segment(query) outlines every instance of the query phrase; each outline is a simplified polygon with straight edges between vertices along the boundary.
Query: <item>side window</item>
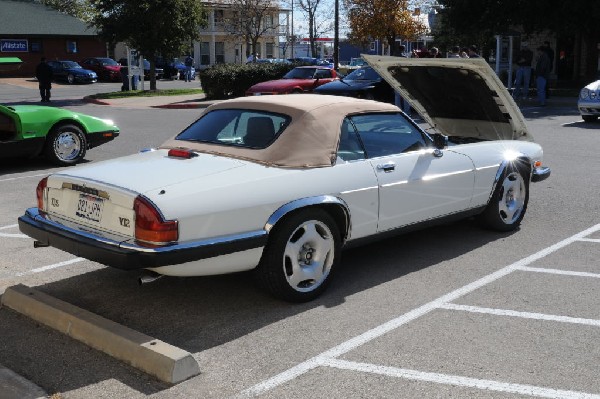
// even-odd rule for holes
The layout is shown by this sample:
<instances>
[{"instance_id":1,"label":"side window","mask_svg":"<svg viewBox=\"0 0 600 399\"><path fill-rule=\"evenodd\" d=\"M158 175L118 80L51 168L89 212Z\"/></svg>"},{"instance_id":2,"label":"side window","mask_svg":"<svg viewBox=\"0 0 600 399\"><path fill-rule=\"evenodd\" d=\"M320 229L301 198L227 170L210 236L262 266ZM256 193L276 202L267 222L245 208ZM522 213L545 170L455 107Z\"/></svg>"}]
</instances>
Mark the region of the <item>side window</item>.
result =
<instances>
[{"instance_id":1,"label":"side window","mask_svg":"<svg viewBox=\"0 0 600 399\"><path fill-rule=\"evenodd\" d=\"M320 78L318 79L325 78L331 78L331 71L327 69L317 69L315 73L314 78Z\"/></svg>"},{"instance_id":2,"label":"side window","mask_svg":"<svg viewBox=\"0 0 600 399\"><path fill-rule=\"evenodd\" d=\"M345 161L349 161L365 159L365 153L356 131L354 127L348 118L345 118L341 126L340 139L337 156Z\"/></svg>"},{"instance_id":3,"label":"side window","mask_svg":"<svg viewBox=\"0 0 600 399\"><path fill-rule=\"evenodd\" d=\"M369 158L391 155L418 150L427 147L427 142L421 131L413 125L400 113L377 113L379 114L357 115L350 117L350 119L356 128Z\"/></svg>"}]
</instances>

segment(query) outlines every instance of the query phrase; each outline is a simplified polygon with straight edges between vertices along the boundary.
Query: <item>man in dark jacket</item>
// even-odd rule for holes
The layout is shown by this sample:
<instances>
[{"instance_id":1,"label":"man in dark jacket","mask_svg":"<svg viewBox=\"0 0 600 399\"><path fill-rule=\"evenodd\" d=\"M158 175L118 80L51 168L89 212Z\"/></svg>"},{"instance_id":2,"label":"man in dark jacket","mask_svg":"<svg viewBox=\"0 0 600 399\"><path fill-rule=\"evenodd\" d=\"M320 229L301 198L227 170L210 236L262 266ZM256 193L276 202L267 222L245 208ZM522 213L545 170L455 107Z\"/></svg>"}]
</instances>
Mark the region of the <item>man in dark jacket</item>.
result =
<instances>
[{"instance_id":1,"label":"man in dark jacket","mask_svg":"<svg viewBox=\"0 0 600 399\"><path fill-rule=\"evenodd\" d=\"M539 47L537 50L538 56L535 69L536 77L537 94L538 100L540 106L546 106L546 91L547 83L551 68L551 62L548 56L543 47Z\"/></svg>"},{"instance_id":2,"label":"man in dark jacket","mask_svg":"<svg viewBox=\"0 0 600 399\"><path fill-rule=\"evenodd\" d=\"M41 62L37 65L36 70L36 77L39 83L39 87L41 98L41 102L50 102L51 88L51 83L53 75L52 69L46 62L45 57L41 57Z\"/></svg>"},{"instance_id":3,"label":"man in dark jacket","mask_svg":"<svg viewBox=\"0 0 600 399\"><path fill-rule=\"evenodd\" d=\"M528 43L524 42L521 45L521 49L517 57L517 61L516 63L518 67L516 72L515 89L513 95L514 99L517 100L528 97L531 73L531 68L533 57L533 52L528 47Z\"/></svg>"}]
</instances>

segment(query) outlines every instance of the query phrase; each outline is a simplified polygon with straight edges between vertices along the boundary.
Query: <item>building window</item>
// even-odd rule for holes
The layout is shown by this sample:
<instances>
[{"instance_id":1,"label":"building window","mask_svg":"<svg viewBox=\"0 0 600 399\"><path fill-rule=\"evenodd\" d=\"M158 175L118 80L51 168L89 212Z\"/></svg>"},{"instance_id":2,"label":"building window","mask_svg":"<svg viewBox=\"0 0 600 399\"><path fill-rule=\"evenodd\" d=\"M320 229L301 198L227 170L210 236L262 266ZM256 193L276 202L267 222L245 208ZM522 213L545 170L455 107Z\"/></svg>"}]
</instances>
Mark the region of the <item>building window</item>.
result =
<instances>
[{"instance_id":1,"label":"building window","mask_svg":"<svg viewBox=\"0 0 600 399\"><path fill-rule=\"evenodd\" d=\"M266 15L264 18L264 22L265 28L270 29L273 27L273 15Z\"/></svg>"},{"instance_id":2,"label":"building window","mask_svg":"<svg viewBox=\"0 0 600 399\"><path fill-rule=\"evenodd\" d=\"M219 64L220 63L224 63L225 61L225 43L223 42L215 42L215 63Z\"/></svg>"},{"instance_id":3,"label":"building window","mask_svg":"<svg viewBox=\"0 0 600 399\"><path fill-rule=\"evenodd\" d=\"M29 40L29 51L33 53L39 53L43 52L42 40Z\"/></svg>"},{"instance_id":4,"label":"building window","mask_svg":"<svg viewBox=\"0 0 600 399\"><path fill-rule=\"evenodd\" d=\"M210 46L209 42L201 42L200 49L200 64L203 65L210 65Z\"/></svg>"},{"instance_id":5,"label":"building window","mask_svg":"<svg viewBox=\"0 0 600 399\"><path fill-rule=\"evenodd\" d=\"M79 52L78 49L77 41L73 40L67 40L66 43L66 52L71 54L75 54Z\"/></svg>"},{"instance_id":6,"label":"building window","mask_svg":"<svg viewBox=\"0 0 600 399\"><path fill-rule=\"evenodd\" d=\"M273 51L274 53L274 43L270 42L272 43L266 43L266 58L274 58Z\"/></svg>"},{"instance_id":7,"label":"building window","mask_svg":"<svg viewBox=\"0 0 600 399\"><path fill-rule=\"evenodd\" d=\"M224 11L222 10L214 10L214 22L215 26L222 26L224 22Z\"/></svg>"}]
</instances>

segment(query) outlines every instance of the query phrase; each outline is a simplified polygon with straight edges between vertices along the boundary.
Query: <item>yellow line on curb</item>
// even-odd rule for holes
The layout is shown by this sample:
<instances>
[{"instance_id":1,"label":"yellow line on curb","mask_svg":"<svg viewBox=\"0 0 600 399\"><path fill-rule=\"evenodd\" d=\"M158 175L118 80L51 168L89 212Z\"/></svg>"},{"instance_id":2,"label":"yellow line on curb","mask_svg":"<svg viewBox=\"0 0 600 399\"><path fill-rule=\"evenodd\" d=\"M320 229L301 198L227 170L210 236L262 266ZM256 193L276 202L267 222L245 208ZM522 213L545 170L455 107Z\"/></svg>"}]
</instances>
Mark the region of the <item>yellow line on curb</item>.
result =
<instances>
[{"instance_id":1,"label":"yellow line on curb","mask_svg":"<svg viewBox=\"0 0 600 399\"><path fill-rule=\"evenodd\" d=\"M199 365L190 353L174 346L114 322L24 285L20 284L7 288L1 299L1 304L31 318L36 321L50 327L147 373L167 383L176 384L200 373Z\"/></svg>"}]
</instances>

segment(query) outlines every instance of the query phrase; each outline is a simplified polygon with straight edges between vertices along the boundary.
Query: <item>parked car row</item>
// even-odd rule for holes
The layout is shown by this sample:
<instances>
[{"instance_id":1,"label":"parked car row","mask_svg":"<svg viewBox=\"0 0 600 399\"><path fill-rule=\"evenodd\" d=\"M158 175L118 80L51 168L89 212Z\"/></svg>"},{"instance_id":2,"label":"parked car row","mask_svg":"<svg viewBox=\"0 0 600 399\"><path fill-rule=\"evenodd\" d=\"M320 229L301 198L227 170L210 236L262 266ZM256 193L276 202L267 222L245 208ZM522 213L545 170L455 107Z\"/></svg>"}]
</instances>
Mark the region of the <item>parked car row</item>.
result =
<instances>
[{"instance_id":1,"label":"parked car row","mask_svg":"<svg viewBox=\"0 0 600 399\"><path fill-rule=\"evenodd\" d=\"M371 66L364 66L344 77L331 68L316 66L301 66L293 69L281 79L267 81L253 85L246 91L246 95L257 95L280 94L313 92L319 94L326 94L374 100L390 103L394 103L394 90Z\"/></svg>"},{"instance_id":2,"label":"parked car row","mask_svg":"<svg viewBox=\"0 0 600 399\"><path fill-rule=\"evenodd\" d=\"M162 77L166 79L174 80L184 80L187 67L185 65L182 61L176 58L170 61L167 60L160 57L156 58L155 67L157 68L161 68L163 71ZM191 70L191 78L193 81L196 77L196 70L192 65Z\"/></svg>"},{"instance_id":3,"label":"parked car row","mask_svg":"<svg viewBox=\"0 0 600 399\"><path fill-rule=\"evenodd\" d=\"M84 59L80 62L69 60L52 60L47 62L52 69L55 81L64 81L70 84L79 83L93 83L99 81L119 82L122 80L121 71L122 68L127 68L127 58L121 58L118 62L109 57L90 57ZM163 64L158 60L155 66L156 79L169 78L184 79L186 67L181 61L175 60L169 63ZM148 60L144 60L144 79L150 79L150 64ZM192 79L196 79L196 70L192 66Z\"/></svg>"}]
</instances>

